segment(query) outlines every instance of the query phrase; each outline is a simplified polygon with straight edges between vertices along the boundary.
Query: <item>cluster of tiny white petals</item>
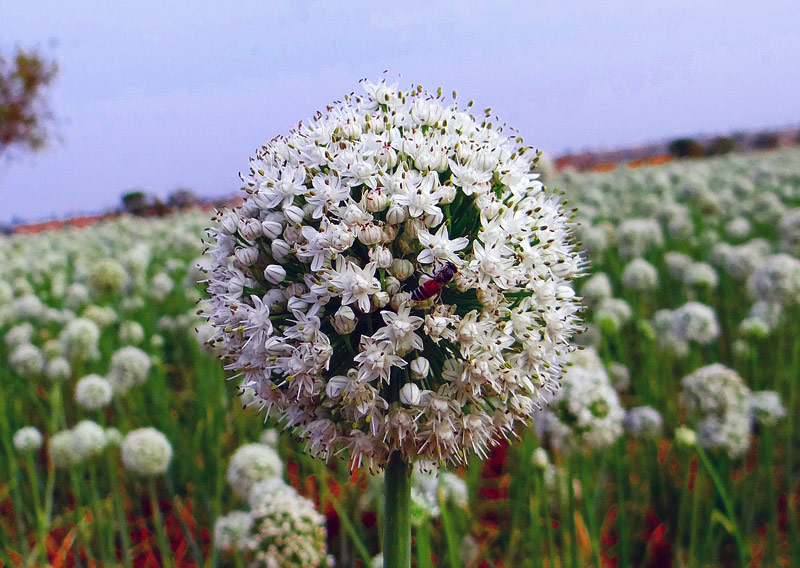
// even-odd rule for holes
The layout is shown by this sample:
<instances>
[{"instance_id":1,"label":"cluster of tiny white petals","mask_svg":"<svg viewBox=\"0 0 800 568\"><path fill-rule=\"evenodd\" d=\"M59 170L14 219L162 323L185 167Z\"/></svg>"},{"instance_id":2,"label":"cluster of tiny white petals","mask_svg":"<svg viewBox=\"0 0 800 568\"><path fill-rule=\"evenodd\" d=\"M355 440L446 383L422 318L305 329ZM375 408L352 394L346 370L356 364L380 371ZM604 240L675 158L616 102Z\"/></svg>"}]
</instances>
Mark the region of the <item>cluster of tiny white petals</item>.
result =
<instances>
[{"instance_id":1,"label":"cluster of tiny white petals","mask_svg":"<svg viewBox=\"0 0 800 568\"><path fill-rule=\"evenodd\" d=\"M150 477L162 475L166 472L172 459L173 451L172 446L164 434L153 428L148 427L135 430L128 433L121 442L121 456L124 467L131 472L144 477Z\"/></svg>"},{"instance_id":2,"label":"cluster of tiny white petals","mask_svg":"<svg viewBox=\"0 0 800 568\"><path fill-rule=\"evenodd\" d=\"M117 261L112 259L102 259L93 266L89 275L89 285L92 292L95 296L101 296L120 292L125 284L127 278L127 274L124 267Z\"/></svg>"},{"instance_id":3,"label":"cluster of tiny white petals","mask_svg":"<svg viewBox=\"0 0 800 568\"><path fill-rule=\"evenodd\" d=\"M757 299L775 303L786 306L793 306L800 305L800 259L794 257L787 254L778 254L767 257L759 268L753 272L748 281L748 286L753 296Z\"/></svg>"},{"instance_id":4,"label":"cluster of tiny white petals","mask_svg":"<svg viewBox=\"0 0 800 568\"><path fill-rule=\"evenodd\" d=\"M217 519L214 526L214 545L221 550L243 550L246 545L253 524L253 520L250 514L245 511L235 511Z\"/></svg>"},{"instance_id":5,"label":"cluster of tiny white petals","mask_svg":"<svg viewBox=\"0 0 800 568\"><path fill-rule=\"evenodd\" d=\"M746 453L750 445L751 414L750 399L750 392L740 377L735 371L717 363L700 368L683 379L680 401L687 411L689 419L696 423L697 441L702 447L710 449L720 449L733 458L740 457Z\"/></svg>"},{"instance_id":6,"label":"cluster of tiny white petals","mask_svg":"<svg viewBox=\"0 0 800 568\"><path fill-rule=\"evenodd\" d=\"M24 343L15 347L11 353L8 360L9 365L16 373L25 378L34 379L41 375L45 366L45 358L40 349L34 345L29 343Z\"/></svg>"},{"instance_id":7,"label":"cluster of tiny white petals","mask_svg":"<svg viewBox=\"0 0 800 568\"><path fill-rule=\"evenodd\" d=\"M111 385L114 393L120 395L127 393L132 387L142 384L147 380L152 361L149 355L139 348L132 346L127 346L119 349L112 356L107 378Z\"/></svg>"},{"instance_id":8,"label":"cluster of tiny white petals","mask_svg":"<svg viewBox=\"0 0 800 568\"><path fill-rule=\"evenodd\" d=\"M657 287L658 283L658 272L654 266L642 258L635 258L626 265L621 276L622 282L626 289L639 292L649 291Z\"/></svg>"},{"instance_id":9,"label":"cluster of tiny white petals","mask_svg":"<svg viewBox=\"0 0 800 568\"><path fill-rule=\"evenodd\" d=\"M274 412L307 441L310 453L326 459L341 449L348 451L354 467L364 464L380 470L391 451L400 451L406 461L463 462L468 452L483 455L497 434L509 435L517 422L528 422L545 392L556 388L572 335L578 328L579 303L571 281L583 271L583 261L572 243L571 222L562 210L560 198L545 190L534 170L537 156L486 118L481 120L419 88L406 93L384 83L366 84L367 96L352 95L291 132L264 145L243 177L247 197L239 208L219 212L211 230L205 315L217 331L209 340L239 374L263 410Z\"/></svg>"},{"instance_id":10,"label":"cluster of tiny white petals","mask_svg":"<svg viewBox=\"0 0 800 568\"><path fill-rule=\"evenodd\" d=\"M112 385L106 378L93 374L81 378L77 383L75 389L75 401L82 407L87 410L97 410L106 406L111 402L113 396Z\"/></svg>"},{"instance_id":11,"label":"cluster of tiny white petals","mask_svg":"<svg viewBox=\"0 0 800 568\"><path fill-rule=\"evenodd\" d=\"M15 449L22 453L34 452L40 449L43 441L43 437L40 431L36 428L32 426L26 426L16 431L13 436L12 441Z\"/></svg>"},{"instance_id":12,"label":"cluster of tiny white petals","mask_svg":"<svg viewBox=\"0 0 800 568\"><path fill-rule=\"evenodd\" d=\"M786 416L787 412L783 404L779 393L772 391L758 391L751 394L749 401L750 408L754 421L763 426L774 426L778 421Z\"/></svg>"},{"instance_id":13,"label":"cluster of tiny white petals","mask_svg":"<svg viewBox=\"0 0 800 568\"><path fill-rule=\"evenodd\" d=\"M327 564L325 519L314 507L313 502L291 491L277 492L250 512L253 522L250 538L246 542L245 550L252 559L249 565L255 567L317 568Z\"/></svg>"},{"instance_id":14,"label":"cluster of tiny white petals","mask_svg":"<svg viewBox=\"0 0 800 568\"><path fill-rule=\"evenodd\" d=\"M637 438L644 439L650 439L655 438L661 435L663 430L663 419L660 413L650 406L642 406L633 408L626 413L624 423L626 430L632 435Z\"/></svg>"},{"instance_id":15,"label":"cluster of tiny white petals","mask_svg":"<svg viewBox=\"0 0 800 568\"><path fill-rule=\"evenodd\" d=\"M535 416L534 425L540 437L553 447L569 452L585 449L595 449L608 447L616 441L622 433L625 414L616 391L612 388L606 371L597 353L590 348L573 353L570 358L572 362L564 374L560 389L552 396L546 409Z\"/></svg>"},{"instance_id":16,"label":"cluster of tiny white petals","mask_svg":"<svg viewBox=\"0 0 800 568\"><path fill-rule=\"evenodd\" d=\"M96 323L86 318L76 318L69 322L59 334L59 341L62 355L72 362L77 362L89 360L97 358L99 354L98 347L98 343L100 331Z\"/></svg>"},{"instance_id":17,"label":"cluster of tiny white petals","mask_svg":"<svg viewBox=\"0 0 800 568\"><path fill-rule=\"evenodd\" d=\"M273 478L280 478L283 473L283 464L277 452L272 447L262 444L248 444L238 448L231 458L226 477L234 492L242 498L246 498L251 489L256 483Z\"/></svg>"}]
</instances>

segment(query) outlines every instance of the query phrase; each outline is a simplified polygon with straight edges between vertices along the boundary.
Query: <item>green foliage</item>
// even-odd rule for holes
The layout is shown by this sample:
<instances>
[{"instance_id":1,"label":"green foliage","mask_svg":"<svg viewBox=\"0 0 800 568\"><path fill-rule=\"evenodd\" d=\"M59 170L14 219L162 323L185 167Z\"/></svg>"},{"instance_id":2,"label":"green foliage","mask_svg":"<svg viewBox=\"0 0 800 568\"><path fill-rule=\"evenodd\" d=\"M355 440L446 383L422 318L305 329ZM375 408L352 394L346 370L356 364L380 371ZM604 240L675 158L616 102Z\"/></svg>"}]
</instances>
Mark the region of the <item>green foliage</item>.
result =
<instances>
[{"instance_id":1,"label":"green foliage","mask_svg":"<svg viewBox=\"0 0 800 568\"><path fill-rule=\"evenodd\" d=\"M0 156L16 148L23 150L34 151L40 150L50 138L50 126L53 119L46 96L48 90L58 73L58 65L35 50L18 47L15 54L10 59L0 53Z\"/></svg>"},{"instance_id":2,"label":"green foliage","mask_svg":"<svg viewBox=\"0 0 800 568\"><path fill-rule=\"evenodd\" d=\"M705 150L701 143L691 138L680 138L671 141L668 147L668 150L670 154L678 158L697 158L701 157L705 154Z\"/></svg>"}]
</instances>

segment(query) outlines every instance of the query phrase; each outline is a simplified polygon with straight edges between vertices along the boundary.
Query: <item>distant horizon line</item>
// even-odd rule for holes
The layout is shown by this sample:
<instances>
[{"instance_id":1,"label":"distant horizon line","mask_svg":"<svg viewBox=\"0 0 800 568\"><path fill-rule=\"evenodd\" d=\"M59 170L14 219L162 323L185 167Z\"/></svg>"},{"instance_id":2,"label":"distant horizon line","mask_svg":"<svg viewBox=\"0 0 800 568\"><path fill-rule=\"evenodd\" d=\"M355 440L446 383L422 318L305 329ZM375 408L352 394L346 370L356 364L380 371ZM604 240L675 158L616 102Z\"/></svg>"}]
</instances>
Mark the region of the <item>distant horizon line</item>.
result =
<instances>
[{"instance_id":1,"label":"distant horizon line","mask_svg":"<svg viewBox=\"0 0 800 568\"><path fill-rule=\"evenodd\" d=\"M701 142L707 142L717 138L734 137L754 137L767 134L779 135L793 133L800 136L800 121L772 127L736 129L713 133L697 132L690 134L667 136L645 142L604 146L588 147L578 150L565 150L557 154L551 155L546 152L543 153L555 163L566 158L584 158L608 156L615 154L625 154L666 145L673 141L683 139L691 139ZM66 221L73 218L103 216L115 213L118 209L88 210L68 211L35 218L22 218L14 216L7 220L0 220L0 227L13 229L21 226L43 224L56 221ZM225 201L235 197L237 189L232 189L231 193L221 194L217 196L198 196L204 204ZM122 191L119 196L120 200L126 193L139 190L161 198L160 192L150 191L146 188L135 186ZM745 148L735 150L741 153L753 152L754 148ZM180 186L172 190L187 189L194 191L191 187L180 188ZM635 158L617 160L618 162L629 161ZM795 140L795 145L800 143L800 140ZM641 158L646 156L636 156Z\"/></svg>"}]
</instances>

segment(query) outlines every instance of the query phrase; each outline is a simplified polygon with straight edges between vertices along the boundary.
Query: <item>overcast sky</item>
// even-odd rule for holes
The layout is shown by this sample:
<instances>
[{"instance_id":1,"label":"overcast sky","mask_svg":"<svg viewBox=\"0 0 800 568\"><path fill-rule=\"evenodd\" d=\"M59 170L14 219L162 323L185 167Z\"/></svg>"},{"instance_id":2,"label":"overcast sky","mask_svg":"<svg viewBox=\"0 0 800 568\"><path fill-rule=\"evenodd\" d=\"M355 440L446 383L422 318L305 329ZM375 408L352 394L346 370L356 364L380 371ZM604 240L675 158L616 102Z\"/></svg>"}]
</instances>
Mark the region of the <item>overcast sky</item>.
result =
<instances>
[{"instance_id":1,"label":"overcast sky","mask_svg":"<svg viewBox=\"0 0 800 568\"><path fill-rule=\"evenodd\" d=\"M62 70L51 96L59 139L39 155L18 155L13 162L0 162L0 222L97 211L113 206L127 189L140 187L163 196L181 186L211 197L238 190L238 176L255 148L355 88L360 77L379 78L386 68L406 86L418 82L431 89L458 90L460 99L475 99L479 109L489 105L504 120L521 131L528 143L554 155L569 150L625 145L679 135L788 125L800 122L800 2L794 0L747 2L734 0L606 1L375 2L233 1L41 2L4 0L0 12L0 51L8 55L16 44L40 47L57 58Z\"/></svg>"}]
</instances>

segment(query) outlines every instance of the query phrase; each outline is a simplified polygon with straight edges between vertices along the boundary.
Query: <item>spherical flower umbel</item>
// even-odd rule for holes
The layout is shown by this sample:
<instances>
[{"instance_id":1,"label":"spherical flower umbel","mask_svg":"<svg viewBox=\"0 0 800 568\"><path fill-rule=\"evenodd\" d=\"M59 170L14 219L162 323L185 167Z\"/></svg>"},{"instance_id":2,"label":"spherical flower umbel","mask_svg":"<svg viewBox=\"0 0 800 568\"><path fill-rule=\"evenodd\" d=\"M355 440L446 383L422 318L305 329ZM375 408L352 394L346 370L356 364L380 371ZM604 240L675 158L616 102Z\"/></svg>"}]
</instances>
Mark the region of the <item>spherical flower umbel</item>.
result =
<instances>
[{"instance_id":1,"label":"spherical flower umbel","mask_svg":"<svg viewBox=\"0 0 800 568\"><path fill-rule=\"evenodd\" d=\"M107 405L111 402L113 394L111 383L106 379L98 375L94 374L81 378L76 385L75 390L75 401L82 407L88 410L97 410Z\"/></svg>"},{"instance_id":2,"label":"spherical flower umbel","mask_svg":"<svg viewBox=\"0 0 800 568\"><path fill-rule=\"evenodd\" d=\"M40 431L36 428L32 426L28 426L21 428L14 433L12 441L15 449L22 453L27 453L36 451L40 449L43 441L43 437Z\"/></svg>"},{"instance_id":3,"label":"spherical flower umbel","mask_svg":"<svg viewBox=\"0 0 800 568\"><path fill-rule=\"evenodd\" d=\"M131 346L127 346L121 348L114 353L112 357L108 374L108 379L112 387L115 394L122 395L126 393L134 386L144 383L147 379L152 362L148 354L139 348Z\"/></svg>"},{"instance_id":4,"label":"spherical flower umbel","mask_svg":"<svg viewBox=\"0 0 800 568\"><path fill-rule=\"evenodd\" d=\"M278 567L295 568L318 568L325 565L327 560L326 545L325 517L315 510L313 502L297 494L290 488L284 491L275 491L270 497L253 508L250 513L252 524L249 537L243 545L248 558L253 558L249 566L269 568Z\"/></svg>"},{"instance_id":5,"label":"spherical flower umbel","mask_svg":"<svg viewBox=\"0 0 800 568\"><path fill-rule=\"evenodd\" d=\"M130 432L126 435L121 444L121 455L124 467L134 473L146 477L162 475L167 471L172 457L173 450L171 445L164 434L153 428L142 428Z\"/></svg>"},{"instance_id":6,"label":"spherical flower umbel","mask_svg":"<svg viewBox=\"0 0 800 568\"><path fill-rule=\"evenodd\" d=\"M269 446L261 444L247 444L237 449L231 458L226 477L234 492L242 498L246 498L253 485L259 482L282 476L283 472L283 464L276 450Z\"/></svg>"},{"instance_id":7,"label":"spherical flower umbel","mask_svg":"<svg viewBox=\"0 0 800 568\"><path fill-rule=\"evenodd\" d=\"M510 435L516 422L528 422L544 390L556 388L572 335L578 327L579 304L571 281L583 271L583 261L573 244L570 218L563 213L559 196L545 190L534 171L536 154L487 118L479 119L418 87L407 93L388 85L366 83L367 96L352 95L291 132L268 143L257 154L243 180L248 196L240 208L218 212L211 237L207 316L217 330L213 340L267 412L275 412L304 439L313 455L325 458L346 447L355 467L363 463L380 470L391 452L399 450L406 461L462 462L469 452L483 454L497 434Z\"/></svg>"}]
</instances>

